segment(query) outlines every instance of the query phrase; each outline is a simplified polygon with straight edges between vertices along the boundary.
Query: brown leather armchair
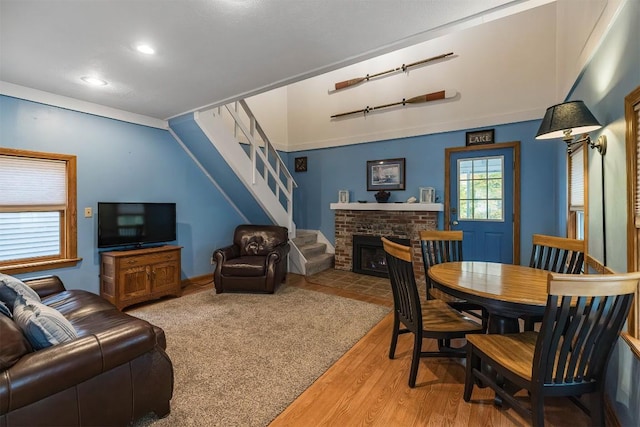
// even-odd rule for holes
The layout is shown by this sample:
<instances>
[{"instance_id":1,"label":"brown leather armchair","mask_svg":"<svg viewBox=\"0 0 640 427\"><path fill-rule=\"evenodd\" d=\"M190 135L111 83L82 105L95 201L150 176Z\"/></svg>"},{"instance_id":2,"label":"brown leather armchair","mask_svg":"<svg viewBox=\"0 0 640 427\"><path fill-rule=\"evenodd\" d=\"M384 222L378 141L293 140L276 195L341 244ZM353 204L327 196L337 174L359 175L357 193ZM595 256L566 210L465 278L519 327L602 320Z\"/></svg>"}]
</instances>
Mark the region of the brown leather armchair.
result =
<instances>
[{"instance_id":1,"label":"brown leather armchair","mask_svg":"<svg viewBox=\"0 0 640 427\"><path fill-rule=\"evenodd\" d=\"M287 269L287 255L290 249L288 241L288 228L272 225L240 225L235 230L232 245L215 250L213 254L216 262L216 267L214 273L214 281L216 293L229 292L246 292L273 293L277 285L285 280Z\"/></svg>"}]
</instances>

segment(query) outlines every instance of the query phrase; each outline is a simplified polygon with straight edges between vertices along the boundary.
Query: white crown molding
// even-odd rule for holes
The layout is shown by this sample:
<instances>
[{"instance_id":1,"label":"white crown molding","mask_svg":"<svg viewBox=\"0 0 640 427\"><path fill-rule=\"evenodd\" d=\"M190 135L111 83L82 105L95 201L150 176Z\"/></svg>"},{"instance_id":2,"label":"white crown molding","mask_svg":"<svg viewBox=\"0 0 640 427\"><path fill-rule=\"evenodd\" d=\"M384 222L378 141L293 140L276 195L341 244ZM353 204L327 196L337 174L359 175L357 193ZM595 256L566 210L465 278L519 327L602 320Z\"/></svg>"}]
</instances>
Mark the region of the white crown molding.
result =
<instances>
[{"instance_id":1,"label":"white crown molding","mask_svg":"<svg viewBox=\"0 0 640 427\"><path fill-rule=\"evenodd\" d=\"M0 95L4 95L12 97L40 103L53 106L90 114L122 121L161 129L168 129L168 123L167 121L129 112L84 101L51 93L9 83L0 80Z\"/></svg>"}]
</instances>

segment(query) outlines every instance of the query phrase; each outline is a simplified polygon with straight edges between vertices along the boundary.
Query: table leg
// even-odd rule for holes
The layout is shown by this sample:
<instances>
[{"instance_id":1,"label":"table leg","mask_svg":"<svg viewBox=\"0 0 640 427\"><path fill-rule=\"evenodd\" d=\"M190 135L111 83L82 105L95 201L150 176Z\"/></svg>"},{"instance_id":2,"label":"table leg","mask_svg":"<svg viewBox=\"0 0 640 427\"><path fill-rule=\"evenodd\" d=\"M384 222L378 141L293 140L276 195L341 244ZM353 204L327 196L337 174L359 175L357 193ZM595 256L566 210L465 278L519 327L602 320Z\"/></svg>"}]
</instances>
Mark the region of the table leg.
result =
<instances>
[{"instance_id":1,"label":"table leg","mask_svg":"<svg viewBox=\"0 0 640 427\"><path fill-rule=\"evenodd\" d=\"M503 316L491 313L489 316L487 328L489 334L503 334L516 333L520 332L519 322L517 318Z\"/></svg>"}]
</instances>

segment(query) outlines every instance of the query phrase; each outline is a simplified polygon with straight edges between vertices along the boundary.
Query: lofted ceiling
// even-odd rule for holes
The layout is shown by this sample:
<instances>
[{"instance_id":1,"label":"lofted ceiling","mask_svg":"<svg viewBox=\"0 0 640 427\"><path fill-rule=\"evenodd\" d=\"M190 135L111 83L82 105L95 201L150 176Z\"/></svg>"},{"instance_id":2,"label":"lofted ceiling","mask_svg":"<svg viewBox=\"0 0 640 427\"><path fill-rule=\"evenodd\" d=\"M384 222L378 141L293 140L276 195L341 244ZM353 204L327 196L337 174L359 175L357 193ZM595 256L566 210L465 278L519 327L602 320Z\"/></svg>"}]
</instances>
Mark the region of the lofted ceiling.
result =
<instances>
[{"instance_id":1,"label":"lofted ceiling","mask_svg":"<svg viewBox=\"0 0 640 427\"><path fill-rule=\"evenodd\" d=\"M0 81L163 120L204 107L252 95L330 71L440 35L494 14L505 15L540 4L543 0L101 0L0 0ZM91 87L81 80L82 76L95 76L108 82L107 86ZM135 48L138 43L147 43L157 51L152 55L140 54Z\"/></svg>"}]
</instances>

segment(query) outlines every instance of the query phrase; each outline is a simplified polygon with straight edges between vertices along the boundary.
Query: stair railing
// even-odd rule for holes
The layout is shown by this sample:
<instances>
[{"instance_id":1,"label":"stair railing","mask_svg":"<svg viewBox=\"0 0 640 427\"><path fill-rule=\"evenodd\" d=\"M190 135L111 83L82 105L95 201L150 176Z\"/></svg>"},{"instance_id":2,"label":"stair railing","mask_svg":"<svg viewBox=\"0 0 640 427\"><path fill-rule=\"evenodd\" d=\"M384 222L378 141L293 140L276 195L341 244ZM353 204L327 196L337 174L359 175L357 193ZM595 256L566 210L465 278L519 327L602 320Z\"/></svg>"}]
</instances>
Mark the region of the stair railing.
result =
<instances>
[{"instance_id":1,"label":"stair railing","mask_svg":"<svg viewBox=\"0 0 640 427\"><path fill-rule=\"evenodd\" d=\"M289 234L295 236L295 225L293 221L293 190L297 185L290 172L250 109L244 99L218 107L218 114L222 114L225 109L233 122L234 136L239 143L248 145L248 152L252 165L252 184L255 184L258 174L265 180L280 204L287 211L288 221Z\"/></svg>"}]
</instances>

